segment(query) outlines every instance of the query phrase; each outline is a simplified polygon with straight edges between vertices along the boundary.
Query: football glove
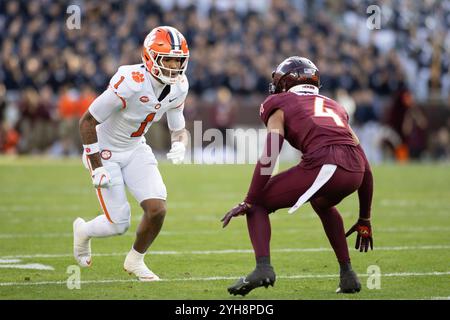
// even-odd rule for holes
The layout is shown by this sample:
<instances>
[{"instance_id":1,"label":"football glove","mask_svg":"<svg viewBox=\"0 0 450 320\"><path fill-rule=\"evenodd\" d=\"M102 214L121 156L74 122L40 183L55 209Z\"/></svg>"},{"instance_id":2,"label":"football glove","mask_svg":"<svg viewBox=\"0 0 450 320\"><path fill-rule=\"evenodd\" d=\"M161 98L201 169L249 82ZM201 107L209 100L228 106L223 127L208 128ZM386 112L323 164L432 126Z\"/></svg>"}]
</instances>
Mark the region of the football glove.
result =
<instances>
[{"instance_id":1,"label":"football glove","mask_svg":"<svg viewBox=\"0 0 450 320\"><path fill-rule=\"evenodd\" d=\"M170 150L167 154L167 158L172 161L173 164L181 164L184 159L186 148L184 144L184 143L177 141L173 142Z\"/></svg>"},{"instance_id":2,"label":"football glove","mask_svg":"<svg viewBox=\"0 0 450 320\"><path fill-rule=\"evenodd\" d=\"M368 250L369 244L372 251L373 249L373 242L371 225L369 220L367 220L359 219L358 222L349 229L346 234L346 237L350 236L350 235L356 231L357 233L355 248L360 250L360 252L367 252Z\"/></svg>"},{"instance_id":3,"label":"football glove","mask_svg":"<svg viewBox=\"0 0 450 320\"><path fill-rule=\"evenodd\" d=\"M246 214L248 209L250 209L250 205L245 202L242 202L233 208L228 212L225 215L220 221L223 222L223 228L225 228L228 224L232 218L240 215L244 215Z\"/></svg>"},{"instance_id":4,"label":"football glove","mask_svg":"<svg viewBox=\"0 0 450 320\"><path fill-rule=\"evenodd\" d=\"M94 170L93 170L91 175L92 177L92 181L95 188L108 188L111 184L111 177L108 171L103 167L99 167Z\"/></svg>"}]
</instances>

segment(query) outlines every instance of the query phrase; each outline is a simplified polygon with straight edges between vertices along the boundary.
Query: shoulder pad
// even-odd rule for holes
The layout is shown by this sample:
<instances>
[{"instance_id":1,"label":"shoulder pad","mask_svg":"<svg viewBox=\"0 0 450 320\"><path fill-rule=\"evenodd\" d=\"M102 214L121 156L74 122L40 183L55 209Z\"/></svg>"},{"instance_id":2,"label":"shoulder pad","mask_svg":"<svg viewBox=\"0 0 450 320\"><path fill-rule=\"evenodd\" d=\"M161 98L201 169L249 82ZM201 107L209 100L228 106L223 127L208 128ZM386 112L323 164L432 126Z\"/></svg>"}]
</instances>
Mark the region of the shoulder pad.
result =
<instances>
[{"instance_id":1,"label":"shoulder pad","mask_svg":"<svg viewBox=\"0 0 450 320\"><path fill-rule=\"evenodd\" d=\"M145 79L145 69L140 67L143 65L137 64L133 65L126 65L119 67L117 73L111 78L110 85L116 94L125 99L129 98L131 96L135 93L140 91L143 87Z\"/></svg>"},{"instance_id":2,"label":"shoulder pad","mask_svg":"<svg viewBox=\"0 0 450 320\"><path fill-rule=\"evenodd\" d=\"M189 83L187 78L186 75L183 75L181 80L176 84L181 93L186 94L188 94L187 93L189 89Z\"/></svg>"},{"instance_id":3,"label":"shoulder pad","mask_svg":"<svg viewBox=\"0 0 450 320\"><path fill-rule=\"evenodd\" d=\"M281 94L274 94L267 97L261 105L260 107L260 111L259 113L262 121L267 125L268 120L271 114L281 107L283 98L281 97L285 95L284 93L279 93Z\"/></svg>"}]
</instances>

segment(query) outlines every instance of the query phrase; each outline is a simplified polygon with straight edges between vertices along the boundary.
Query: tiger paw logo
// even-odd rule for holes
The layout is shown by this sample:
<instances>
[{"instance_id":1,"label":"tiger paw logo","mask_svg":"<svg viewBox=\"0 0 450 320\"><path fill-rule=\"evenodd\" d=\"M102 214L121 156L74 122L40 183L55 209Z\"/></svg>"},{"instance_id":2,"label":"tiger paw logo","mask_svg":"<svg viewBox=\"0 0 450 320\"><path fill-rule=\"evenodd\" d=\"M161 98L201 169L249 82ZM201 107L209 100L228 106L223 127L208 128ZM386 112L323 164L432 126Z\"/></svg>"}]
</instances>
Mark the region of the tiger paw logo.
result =
<instances>
[{"instance_id":1,"label":"tiger paw logo","mask_svg":"<svg viewBox=\"0 0 450 320\"><path fill-rule=\"evenodd\" d=\"M100 154L102 159L107 160L109 160L111 158L112 154L113 153L109 150L105 150L107 149L103 150L102 150Z\"/></svg>"},{"instance_id":2,"label":"tiger paw logo","mask_svg":"<svg viewBox=\"0 0 450 320\"><path fill-rule=\"evenodd\" d=\"M137 82L138 83L144 82L144 74L139 72L132 72L132 76L133 80Z\"/></svg>"}]
</instances>

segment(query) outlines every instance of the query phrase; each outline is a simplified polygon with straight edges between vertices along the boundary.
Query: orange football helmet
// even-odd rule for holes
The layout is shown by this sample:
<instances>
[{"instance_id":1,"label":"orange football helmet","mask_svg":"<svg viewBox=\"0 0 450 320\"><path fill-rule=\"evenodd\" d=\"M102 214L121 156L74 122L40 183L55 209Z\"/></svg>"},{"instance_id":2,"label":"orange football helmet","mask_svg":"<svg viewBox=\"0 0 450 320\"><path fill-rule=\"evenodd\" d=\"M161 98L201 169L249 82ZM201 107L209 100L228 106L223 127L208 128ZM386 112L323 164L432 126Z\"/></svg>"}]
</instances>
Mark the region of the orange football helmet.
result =
<instances>
[{"instance_id":1,"label":"orange football helmet","mask_svg":"<svg viewBox=\"0 0 450 320\"><path fill-rule=\"evenodd\" d=\"M142 53L142 59L148 71L159 80L166 84L173 84L180 80L186 70L189 57L189 51L186 39L184 37L177 29L169 26L161 26L153 29L146 37L144 41ZM165 57L180 58L180 69L173 69L165 67L162 62Z\"/></svg>"}]
</instances>

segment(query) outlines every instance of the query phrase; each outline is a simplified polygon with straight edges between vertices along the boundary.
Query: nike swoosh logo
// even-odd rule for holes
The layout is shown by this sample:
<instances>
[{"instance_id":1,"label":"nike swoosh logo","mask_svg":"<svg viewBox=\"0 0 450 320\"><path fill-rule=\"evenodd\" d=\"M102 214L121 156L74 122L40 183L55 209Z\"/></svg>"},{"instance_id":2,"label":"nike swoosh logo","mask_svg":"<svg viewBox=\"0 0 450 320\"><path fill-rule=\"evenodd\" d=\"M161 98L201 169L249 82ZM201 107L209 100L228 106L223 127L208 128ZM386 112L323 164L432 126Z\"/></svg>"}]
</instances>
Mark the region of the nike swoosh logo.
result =
<instances>
[{"instance_id":1,"label":"nike swoosh logo","mask_svg":"<svg viewBox=\"0 0 450 320\"><path fill-rule=\"evenodd\" d=\"M169 98L169 103L173 102L175 100L179 98L177 96L176 98L170 99Z\"/></svg>"}]
</instances>

